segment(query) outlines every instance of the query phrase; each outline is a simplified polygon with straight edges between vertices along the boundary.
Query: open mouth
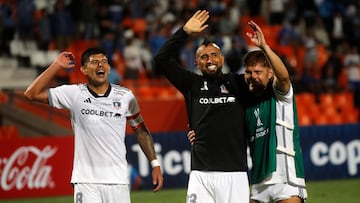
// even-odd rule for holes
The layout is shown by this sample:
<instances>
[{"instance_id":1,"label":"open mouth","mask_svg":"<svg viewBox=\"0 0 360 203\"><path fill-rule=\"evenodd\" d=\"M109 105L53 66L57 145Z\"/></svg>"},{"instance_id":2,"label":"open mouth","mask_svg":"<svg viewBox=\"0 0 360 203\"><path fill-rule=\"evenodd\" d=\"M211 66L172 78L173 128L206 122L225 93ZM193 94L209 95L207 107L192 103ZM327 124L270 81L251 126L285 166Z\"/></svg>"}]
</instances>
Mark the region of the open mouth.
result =
<instances>
[{"instance_id":1,"label":"open mouth","mask_svg":"<svg viewBox=\"0 0 360 203\"><path fill-rule=\"evenodd\" d=\"M105 71L103 70L98 70L96 73L97 76L99 76L103 77L105 75Z\"/></svg>"}]
</instances>

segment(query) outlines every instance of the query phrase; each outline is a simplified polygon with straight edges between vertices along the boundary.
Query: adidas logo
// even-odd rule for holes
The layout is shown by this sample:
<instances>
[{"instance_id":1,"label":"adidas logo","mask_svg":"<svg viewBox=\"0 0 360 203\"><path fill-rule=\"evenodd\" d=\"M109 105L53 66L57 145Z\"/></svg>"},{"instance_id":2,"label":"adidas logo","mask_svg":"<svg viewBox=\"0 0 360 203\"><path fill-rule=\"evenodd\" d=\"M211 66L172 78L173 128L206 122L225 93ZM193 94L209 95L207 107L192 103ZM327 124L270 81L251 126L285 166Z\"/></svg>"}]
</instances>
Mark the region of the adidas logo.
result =
<instances>
[{"instance_id":1,"label":"adidas logo","mask_svg":"<svg viewBox=\"0 0 360 203\"><path fill-rule=\"evenodd\" d=\"M91 103L91 99L89 98L87 98L87 99L82 102L88 103Z\"/></svg>"}]
</instances>

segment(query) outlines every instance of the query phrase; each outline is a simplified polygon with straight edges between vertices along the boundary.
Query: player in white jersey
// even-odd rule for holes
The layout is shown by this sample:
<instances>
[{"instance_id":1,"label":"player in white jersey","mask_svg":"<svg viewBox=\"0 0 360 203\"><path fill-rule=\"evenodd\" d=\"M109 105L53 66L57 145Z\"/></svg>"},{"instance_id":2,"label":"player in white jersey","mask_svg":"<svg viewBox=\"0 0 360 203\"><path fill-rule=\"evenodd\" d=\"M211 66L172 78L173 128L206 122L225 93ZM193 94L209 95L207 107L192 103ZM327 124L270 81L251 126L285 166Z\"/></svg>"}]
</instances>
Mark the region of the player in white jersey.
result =
<instances>
[{"instance_id":1,"label":"player in white jersey","mask_svg":"<svg viewBox=\"0 0 360 203\"><path fill-rule=\"evenodd\" d=\"M71 52L64 52L58 55L57 59L41 74L33 82L27 89L24 94L29 100L47 103L52 107L68 109L71 113L71 121L75 139L74 158L71 182L74 186L74 203L96 203L102 202L111 203L130 203L130 194L128 164L126 158L125 133L127 120L133 129L139 144L152 166L152 179L155 186L154 191L161 190L163 183L163 178L159 163L156 158L152 137L141 116L139 107L136 98L130 90L115 84L110 84L107 80L110 68L105 52L97 48L89 48L81 55L81 71L87 78L88 84L81 84L63 85L47 89L49 83L58 71L75 67L74 56Z\"/></svg>"}]
</instances>

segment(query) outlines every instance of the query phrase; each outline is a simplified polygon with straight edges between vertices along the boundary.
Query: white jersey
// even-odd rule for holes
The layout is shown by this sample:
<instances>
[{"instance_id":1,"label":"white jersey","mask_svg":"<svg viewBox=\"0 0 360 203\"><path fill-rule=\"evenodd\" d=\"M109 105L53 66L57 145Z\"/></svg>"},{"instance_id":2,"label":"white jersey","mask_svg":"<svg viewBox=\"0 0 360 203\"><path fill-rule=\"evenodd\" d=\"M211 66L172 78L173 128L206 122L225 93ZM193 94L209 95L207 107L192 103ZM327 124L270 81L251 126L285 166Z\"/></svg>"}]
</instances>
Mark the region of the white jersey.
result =
<instances>
[{"instance_id":1,"label":"white jersey","mask_svg":"<svg viewBox=\"0 0 360 203\"><path fill-rule=\"evenodd\" d=\"M125 133L127 117L138 115L140 110L135 97L131 91L125 88L112 84L104 96L100 96L88 89L86 84L79 84L77 85L64 85L49 89L49 105L58 108L64 108L69 110L71 114L71 122L75 137L74 157L71 183L89 183L112 184L129 184L128 171L128 164L126 158Z\"/></svg>"}]
</instances>

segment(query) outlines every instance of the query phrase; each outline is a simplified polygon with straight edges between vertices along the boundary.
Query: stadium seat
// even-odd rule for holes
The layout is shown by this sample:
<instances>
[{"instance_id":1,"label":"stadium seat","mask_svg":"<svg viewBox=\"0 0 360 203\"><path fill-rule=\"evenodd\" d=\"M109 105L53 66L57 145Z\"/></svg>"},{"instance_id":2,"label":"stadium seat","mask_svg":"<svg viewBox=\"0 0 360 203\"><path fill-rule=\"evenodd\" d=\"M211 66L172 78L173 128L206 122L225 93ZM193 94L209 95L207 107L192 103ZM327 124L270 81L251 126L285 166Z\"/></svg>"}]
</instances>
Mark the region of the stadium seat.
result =
<instances>
[{"instance_id":1,"label":"stadium seat","mask_svg":"<svg viewBox=\"0 0 360 203\"><path fill-rule=\"evenodd\" d=\"M312 118L307 114L298 114L298 121L300 126L308 126L312 125L313 121L312 123Z\"/></svg>"},{"instance_id":2,"label":"stadium seat","mask_svg":"<svg viewBox=\"0 0 360 203\"><path fill-rule=\"evenodd\" d=\"M338 113L333 113L335 114L329 114L325 115L327 116L327 123L331 125L339 125L344 123L344 121L342 115Z\"/></svg>"},{"instance_id":3,"label":"stadium seat","mask_svg":"<svg viewBox=\"0 0 360 203\"><path fill-rule=\"evenodd\" d=\"M147 23L145 19L146 18L136 18L132 20L132 26L131 28L132 30L138 38L144 39L146 30L147 28Z\"/></svg>"},{"instance_id":4,"label":"stadium seat","mask_svg":"<svg viewBox=\"0 0 360 203\"><path fill-rule=\"evenodd\" d=\"M319 97L320 106L326 108L329 106L335 106L336 104L334 94L328 93L324 93L326 94L320 94Z\"/></svg>"},{"instance_id":5,"label":"stadium seat","mask_svg":"<svg viewBox=\"0 0 360 203\"><path fill-rule=\"evenodd\" d=\"M317 125L325 125L329 124L328 117L326 114L317 114L319 115L315 116L314 123Z\"/></svg>"},{"instance_id":6,"label":"stadium seat","mask_svg":"<svg viewBox=\"0 0 360 203\"><path fill-rule=\"evenodd\" d=\"M298 107L301 106L307 106L316 104L316 98L314 94L310 93L300 93L295 96L297 105Z\"/></svg>"},{"instance_id":7,"label":"stadium seat","mask_svg":"<svg viewBox=\"0 0 360 203\"><path fill-rule=\"evenodd\" d=\"M359 110L355 108L351 109L346 109L342 114L342 119L344 123L359 123L360 119L359 118Z\"/></svg>"},{"instance_id":8,"label":"stadium seat","mask_svg":"<svg viewBox=\"0 0 360 203\"><path fill-rule=\"evenodd\" d=\"M342 92L334 94L334 105L342 112L350 110L353 110L355 108L354 101L354 96L352 92Z\"/></svg>"}]
</instances>

